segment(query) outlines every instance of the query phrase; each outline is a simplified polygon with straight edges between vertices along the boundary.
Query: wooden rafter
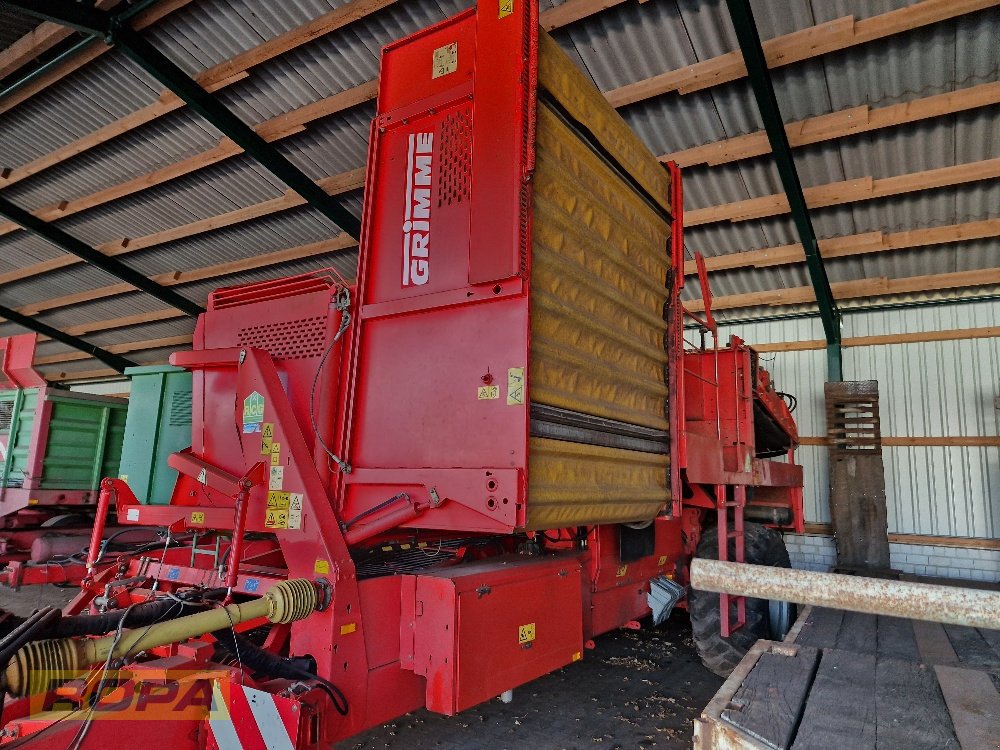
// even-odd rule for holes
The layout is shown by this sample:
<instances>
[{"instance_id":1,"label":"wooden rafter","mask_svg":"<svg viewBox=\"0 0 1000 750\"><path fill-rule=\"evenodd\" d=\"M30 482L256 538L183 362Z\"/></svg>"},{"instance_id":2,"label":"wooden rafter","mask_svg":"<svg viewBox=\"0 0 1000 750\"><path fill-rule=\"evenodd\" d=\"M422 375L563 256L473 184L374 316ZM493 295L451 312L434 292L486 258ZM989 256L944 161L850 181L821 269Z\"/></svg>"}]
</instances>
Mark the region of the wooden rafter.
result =
<instances>
[{"instance_id":1,"label":"wooden rafter","mask_svg":"<svg viewBox=\"0 0 1000 750\"><path fill-rule=\"evenodd\" d=\"M944 341L968 340L1000 337L1000 326L891 334L856 337L843 337L842 342L843 347L883 346ZM823 339L766 343L752 345L755 350L762 353L817 350L824 350L827 344Z\"/></svg>"},{"instance_id":2,"label":"wooden rafter","mask_svg":"<svg viewBox=\"0 0 1000 750\"><path fill-rule=\"evenodd\" d=\"M1000 82L993 82L873 109L867 105L857 106L787 124L786 129L790 145L798 147L937 117L1000 103ZM770 153L770 146L765 131L757 131L752 133L722 140L662 155L660 161L673 161L682 167L704 164L715 166L739 160L747 159Z\"/></svg>"},{"instance_id":3,"label":"wooden rafter","mask_svg":"<svg viewBox=\"0 0 1000 750\"><path fill-rule=\"evenodd\" d=\"M861 20L847 16L765 41L763 45L768 67L775 68L884 38L907 31L1000 4L997 0L924 0L910 6ZM738 80L746 76L746 68L738 50L689 65L606 92L607 100L618 108L670 92L687 93Z\"/></svg>"},{"instance_id":4,"label":"wooden rafter","mask_svg":"<svg viewBox=\"0 0 1000 750\"><path fill-rule=\"evenodd\" d=\"M979 221L943 226L887 233L878 231L819 240L819 248L825 260L867 254L987 238L1000 236L1000 219L987 219ZM756 268L804 262L804 253L800 243L785 245L731 253L705 258L706 268L709 272L741 268ZM685 275L693 275L697 273L696 261L686 261L685 266Z\"/></svg>"},{"instance_id":5,"label":"wooden rafter","mask_svg":"<svg viewBox=\"0 0 1000 750\"><path fill-rule=\"evenodd\" d=\"M67 60L54 67L27 85L0 100L0 113L6 112L27 100L32 96L52 85L109 51L111 47L95 42ZM137 15L133 21L133 28L140 30L148 27L175 11L191 2L191 0L161 0L151 7Z\"/></svg>"},{"instance_id":6,"label":"wooden rafter","mask_svg":"<svg viewBox=\"0 0 1000 750\"><path fill-rule=\"evenodd\" d=\"M986 160L877 179L870 176L806 188L803 190L809 208L818 208L874 199L967 183L1000 177L1000 158ZM739 222L790 213L785 193L771 195L685 211L685 225L689 227L724 221Z\"/></svg>"},{"instance_id":7,"label":"wooden rafter","mask_svg":"<svg viewBox=\"0 0 1000 750\"><path fill-rule=\"evenodd\" d=\"M222 214L140 237L105 243L96 248L108 256L126 255L140 250L259 218L296 207L304 205L306 201L294 192L286 191L282 196ZM75 265L81 262L79 258L67 254L11 271L0 275L0 284L10 283ZM355 170L319 180L317 184L332 195L338 194L363 187L365 170L360 168Z\"/></svg>"},{"instance_id":8,"label":"wooden rafter","mask_svg":"<svg viewBox=\"0 0 1000 750\"><path fill-rule=\"evenodd\" d=\"M192 333L147 340L111 345L103 348L113 353L120 354L138 351L185 346L191 343L193 339ZM91 359L91 355L84 352L68 352L48 356L36 357L33 364L39 366Z\"/></svg>"},{"instance_id":9,"label":"wooden rafter","mask_svg":"<svg viewBox=\"0 0 1000 750\"><path fill-rule=\"evenodd\" d=\"M72 215L142 191L215 164L242 153L242 149L228 138L221 138L214 147L149 173L83 197L69 201L63 201L43 207L33 212L35 216L47 221L55 221ZM306 125L315 120L347 109L375 97L375 84L364 84L323 99L266 121L255 127L255 131L268 142L273 142L303 131ZM20 226L12 222L0 223L0 236L19 230Z\"/></svg>"},{"instance_id":10,"label":"wooden rafter","mask_svg":"<svg viewBox=\"0 0 1000 750\"><path fill-rule=\"evenodd\" d=\"M206 90L217 91L247 77L250 69L363 18L398 0L353 0L347 4L199 74L196 79ZM6 187L148 123L182 107L184 103L172 93L164 91L155 102L70 143L19 167L11 169L5 178L0 178L0 188ZM570 0L540 15L540 24L551 30L582 19L609 7L619 4L625 0ZM354 104L345 104L341 109L374 99L377 92L377 80L373 80L315 103L303 107L295 111L303 124L340 110L332 109L323 113L324 104L338 97L356 96ZM290 123L292 112L269 120L276 130L293 127ZM10 107L5 99L0 105L0 114ZM174 1L184 5L191 0ZM80 67L91 59L81 60ZM144 26L154 21L146 19Z\"/></svg>"},{"instance_id":11,"label":"wooden rafter","mask_svg":"<svg viewBox=\"0 0 1000 750\"><path fill-rule=\"evenodd\" d=\"M832 283L831 287L835 298L840 299L889 296L899 294L921 293L971 287L1000 285L1000 268L985 269L899 278L882 277ZM712 306L714 310L764 306L780 306L811 303L815 301L812 286L713 297ZM688 309L694 312L704 310L704 303L700 300L684 302Z\"/></svg>"}]
</instances>

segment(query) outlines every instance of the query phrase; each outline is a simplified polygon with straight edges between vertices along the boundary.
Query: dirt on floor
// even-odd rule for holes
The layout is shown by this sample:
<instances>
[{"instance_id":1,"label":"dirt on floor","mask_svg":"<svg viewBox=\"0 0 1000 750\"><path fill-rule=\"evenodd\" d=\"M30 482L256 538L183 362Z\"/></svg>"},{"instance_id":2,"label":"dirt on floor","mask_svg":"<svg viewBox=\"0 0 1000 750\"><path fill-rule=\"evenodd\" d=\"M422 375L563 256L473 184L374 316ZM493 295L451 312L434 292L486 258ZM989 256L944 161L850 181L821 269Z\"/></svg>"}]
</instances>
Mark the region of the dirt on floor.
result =
<instances>
[{"instance_id":1,"label":"dirt on floor","mask_svg":"<svg viewBox=\"0 0 1000 750\"><path fill-rule=\"evenodd\" d=\"M443 750L519 749L546 750L594 749L599 750L631 750L639 748L690 749L692 742L693 722L721 686L723 680L704 668L696 654L687 613L678 611L659 629L645 624L641 631L619 630L596 639L596 649L586 652L583 660L514 690L513 702L505 704L496 699L450 718L421 710L337 744L336 750L380 750L384 748Z\"/></svg>"},{"instance_id":2,"label":"dirt on floor","mask_svg":"<svg viewBox=\"0 0 1000 750\"><path fill-rule=\"evenodd\" d=\"M678 611L662 626L654 629L646 620L641 631L619 630L597 638L595 649L586 651L583 660L514 690L512 703L505 704L496 699L449 718L421 710L337 744L336 750L426 749L431 750L500 750L504 749L563 750L590 748L597 750L631 750L641 748L688 749L692 744L693 721L721 686L723 680L704 668L697 657L686 612ZM78 589L37 586L16 591L0 586L0 609L24 618L43 606L64 606Z\"/></svg>"}]
</instances>

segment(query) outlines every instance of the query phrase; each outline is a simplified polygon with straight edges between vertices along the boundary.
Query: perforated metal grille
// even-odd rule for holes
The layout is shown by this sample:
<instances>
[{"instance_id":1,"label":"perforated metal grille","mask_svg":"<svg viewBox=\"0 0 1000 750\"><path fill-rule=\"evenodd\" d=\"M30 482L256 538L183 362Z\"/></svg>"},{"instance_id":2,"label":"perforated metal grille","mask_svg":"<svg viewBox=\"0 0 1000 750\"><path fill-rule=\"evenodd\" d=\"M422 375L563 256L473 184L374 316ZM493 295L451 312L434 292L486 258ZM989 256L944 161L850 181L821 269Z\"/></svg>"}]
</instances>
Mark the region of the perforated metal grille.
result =
<instances>
[{"instance_id":1,"label":"perforated metal grille","mask_svg":"<svg viewBox=\"0 0 1000 750\"><path fill-rule=\"evenodd\" d=\"M179 390L172 393L168 421L169 426L184 426L191 425L192 421L192 390Z\"/></svg>"},{"instance_id":2,"label":"perforated metal grille","mask_svg":"<svg viewBox=\"0 0 1000 750\"><path fill-rule=\"evenodd\" d=\"M294 359L318 357L322 355L325 337L325 316L316 316L294 320L255 326L250 326L240 329L239 333L241 346L248 346L265 350L276 359Z\"/></svg>"},{"instance_id":3,"label":"perforated metal grille","mask_svg":"<svg viewBox=\"0 0 1000 750\"><path fill-rule=\"evenodd\" d=\"M0 433L4 433L9 431L11 426L13 411L13 401L4 401L0 403Z\"/></svg>"},{"instance_id":4,"label":"perforated metal grille","mask_svg":"<svg viewBox=\"0 0 1000 750\"><path fill-rule=\"evenodd\" d=\"M443 119L441 134L442 142L440 162L441 166L441 176L438 200L438 206L449 205L468 199L470 194L471 154L471 110L453 112Z\"/></svg>"}]
</instances>

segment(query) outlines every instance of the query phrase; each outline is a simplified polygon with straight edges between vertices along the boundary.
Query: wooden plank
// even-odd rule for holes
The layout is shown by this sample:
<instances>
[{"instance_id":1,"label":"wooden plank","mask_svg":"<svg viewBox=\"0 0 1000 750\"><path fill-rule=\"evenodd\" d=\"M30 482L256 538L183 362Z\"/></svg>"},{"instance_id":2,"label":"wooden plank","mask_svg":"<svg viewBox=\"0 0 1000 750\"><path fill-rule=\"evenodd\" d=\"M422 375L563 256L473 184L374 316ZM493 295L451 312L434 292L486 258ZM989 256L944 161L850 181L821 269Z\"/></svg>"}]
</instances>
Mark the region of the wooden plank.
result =
<instances>
[{"instance_id":1,"label":"wooden plank","mask_svg":"<svg viewBox=\"0 0 1000 750\"><path fill-rule=\"evenodd\" d=\"M762 653L753 669L743 681L731 700L728 708L721 713L722 719L757 738L761 738L771 747L781 750L789 748L803 711L819 658L819 650L806 646L794 647L794 655L784 652Z\"/></svg>"},{"instance_id":2,"label":"wooden plank","mask_svg":"<svg viewBox=\"0 0 1000 750\"><path fill-rule=\"evenodd\" d=\"M189 270L168 272L151 276L151 280L165 287L173 286L245 272L251 270L294 261L356 247L358 243L347 235L343 234L334 238L263 254ZM135 287L127 283L119 283L95 289L91 289L22 306L18 311L25 315L33 316L42 312L135 292Z\"/></svg>"},{"instance_id":3,"label":"wooden plank","mask_svg":"<svg viewBox=\"0 0 1000 750\"><path fill-rule=\"evenodd\" d=\"M1000 539L930 535L904 534L890 532L889 536L890 542L900 544L911 544L915 545L1000 550ZM821 523L805 523L805 533L812 535L831 536L833 532L831 524Z\"/></svg>"},{"instance_id":4,"label":"wooden plank","mask_svg":"<svg viewBox=\"0 0 1000 750\"><path fill-rule=\"evenodd\" d=\"M831 288L836 299L854 299L864 297L878 297L962 288L1000 285L1000 268L985 269L891 279L883 277L832 283ZM815 302L815 296L812 286L762 292L730 295L713 298L712 309L732 309L744 307L767 306L774 307ZM691 300L684 305L693 312L702 312L705 306L701 300Z\"/></svg>"},{"instance_id":5,"label":"wooden plank","mask_svg":"<svg viewBox=\"0 0 1000 750\"><path fill-rule=\"evenodd\" d=\"M232 225L303 205L305 201L297 194L288 190L283 196L219 215L126 241L115 241L96 246L99 251L111 257L125 255L136 251ZM47 273L84 262L76 256L68 254L0 274L0 285ZM364 167L320 180L316 183L327 192L332 195L363 187L365 172Z\"/></svg>"},{"instance_id":6,"label":"wooden plank","mask_svg":"<svg viewBox=\"0 0 1000 750\"><path fill-rule=\"evenodd\" d=\"M60 42L70 37L75 33L73 29L50 22L43 22L6 48L0 51L0 78L6 77Z\"/></svg>"},{"instance_id":7,"label":"wooden plank","mask_svg":"<svg viewBox=\"0 0 1000 750\"><path fill-rule=\"evenodd\" d=\"M813 607L808 615L795 643L801 645L806 645L821 648L832 647L836 642L844 617L845 611L825 608Z\"/></svg>"},{"instance_id":8,"label":"wooden plank","mask_svg":"<svg viewBox=\"0 0 1000 750\"><path fill-rule=\"evenodd\" d=\"M32 96L54 84L110 50L109 46L96 41L67 60L55 66L25 86L0 100L0 114L12 109ZM133 18L132 29L140 30L150 26L174 11L187 5L192 0L161 0Z\"/></svg>"},{"instance_id":9,"label":"wooden plank","mask_svg":"<svg viewBox=\"0 0 1000 750\"><path fill-rule=\"evenodd\" d=\"M881 436L883 446L898 447L996 447L1000 446L1000 436L982 435L984 436ZM804 436L799 438L800 445L807 445L824 446L830 444L827 437Z\"/></svg>"},{"instance_id":10,"label":"wooden plank","mask_svg":"<svg viewBox=\"0 0 1000 750\"><path fill-rule=\"evenodd\" d=\"M943 626L961 665L978 668L996 669L1000 672L1000 658L977 628L948 624L944 624Z\"/></svg>"},{"instance_id":11,"label":"wooden plank","mask_svg":"<svg viewBox=\"0 0 1000 750\"><path fill-rule=\"evenodd\" d=\"M108 351L118 354L130 353L130 352L190 345L193 339L192 334L187 334L147 340L130 342L103 347ZM90 354L83 352L70 352L60 354L38 357L33 362L34 366L62 363L73 361L78 361L91 358Z\"/></svg>"},{"instance_id":12,"label":"wooden plank","mask_svg":"<svg viewBox=\"0 0 1000 750\"><path fill-rule=\"evenodd\" d=\"M958 739L963 750L994 750L1000 747L1000 696L988 673L936 665L935 670Z\"/></svg>"},{"instance_id":13,"label":"wooden plank","mask_svg":"<svg viewBox=\"0 0 1000 750\"><path fill-rule=\"evenodd\" d=\"M809 208L828 207L991 179L1000 178L1000 157L991 159L877 179L870 176L805 188L803 194ZM785 193L770 195L687 211L684 217L685 225L691 227L724 221L739 222L791 213Z\"/></svg>"},{"instance_id":14,"label":"wooden plank","mask_svg":"<svg viewBox=\"0 0 1000 750\"><path fill-rule=\"evenodd\" d=\"M824 259L847 257L875 253L1000 236L1000 219L987 219L950 225L888 233L878 231L818 240L818 244ZM806 259L800 243L791 244L731 253L705 258L706 270L711 271L750 267L755 268L802 262ZM688 260L685 264L685 275L697 274L696 262Z\"/></svg>"},{"instance_id":15,"label":"wooden plank","mask_svg":"<svg viewBox=\"0 0 1000 750\"><path fill-rule=\"evenodd\" d=\"M786 131L789 143L793 148L937 117L1000 103L1000 82L992 82L873 109L865 105L818 116L787 124ZM767 135L763 130L752 133L705 144L692 148L661 155L659 159L664 162L673 161L682 167L704 164L714 166L763 155L771 152Z\"/></svg>"},{"instance_id":16,"label":"wooden plank","mask_svg":"<svg viewBox=\"0 0 1000 750\"><path fill-rule=\"evenodd\" d=\"M833 649L823 650L818 669L806 705L798 732L792 746L793 750L835 750L840 748L854 750L876 750L876 658L874 654L859 654Z\"/></svg>"},{"instance_id":17,"label":"wooden plank","mask_svg":"<svg viewBox=\"0 0 1000 750\"><path fill-rule=\"evenodd\" d=\"M876 653L878 641L877 636L877 629L878 617L874 615L847 611L844 615L841 625L836 637L835 648L858 653Z\"/></svg>"},{"instance_id":18,"label":"wooden plank","mask_svg":"<svg viewBox=\"0 0 1000 750\"><path fill-rule=\"evenodd\" d=\"M768 67L775 68L890 36L995 5L995 0L924 0L908 7L860 20L847 16L762 42ZM670 92L688 93L740 79L747 75L741 54L736 51L701 61L609 91L605 95L614 106L620 107Z\"/></svg>"},{"instance_id":19,"label":"wooden plank","mask_svg":"<svg viewBox=\"0 0 1000 750\"><path fill-rule=\"evenodd\" d=\"M1000 337L1000 325L986 327L905 333L858 337L847 337L842 340L842 347L880 346L978 339ZM817 350L825 348L826 344L822 339L808 341L753 344L753 350L766 353L786 351Z\"/></svg>"},{"instance_id":20,"label":"wooden plank","mask_svg":"<svg viewBox=\"0 0 1000 750\"><path fill-rule=\"evenodd\" d=\"M539 14L539 24L544 30L549 31L559 28L625 2L625 0L568 0Z\"/></svg>"},{"instance_id":21,"label":"wooden plank","mask_svg":"<svg viewBox=\"0 0 1000 750\"><path fill-rule=\"evenodd\" d=\"M912 625L917 646L920 657L925 663L935 665L953 665L959 661L946 632L940 623L913 620Z\"/></svg>"},{"instance_id":22,"label":"wooden plank","mask_svg":"<svg viewBox=\"0 0 1000 750\"><path fill-rule=\"evenodd\" d=\"M148 173L96 192L70 201L57 202L33 211L33 215L46 221L54 221L154 187L215 164L242 153L242 149L227 138L221 138L214 147ZM256 126L254 130L268 142L274 142L297 132L315 120L346 109L375 97L376 87L366 84L331 96L271 119ZM80 152L83 146L77 141L22 168L12 171L5 184L11 184L26 175ZM104 131L114 134L132 129L134 125L124 125L131 116L114 123L89 137L87 148L93 139ZM0 223L0 236L20 230L21 226L12 222ZM162 109L157 104L139 111ZM74 153L65 154L68 149Z\"/></svg>"},{"instance_id":23,"label":"wooden plank","mask_svg":"<svg viewBox=\"0 0 1000 750\"><path fill-rule=\"evenodd\" d=\"M879 657L916 661L920 660L913 628L910 620L880 614L877 618L877 646L876 650Z\"/></svg>"},{"instance_id":24,"label":"wooden plank","mask_svg":"<svg viewBox=\"0 0 1000 750\"><path fill-rule=\"evenodd\" d=\"M915 662L883 657L879 657L876 664L875 690L876 744L880 750L896 748L900 750L959 750L959 744L948 718L949 714L933 669Z\"/></svg>"}]
</instances>

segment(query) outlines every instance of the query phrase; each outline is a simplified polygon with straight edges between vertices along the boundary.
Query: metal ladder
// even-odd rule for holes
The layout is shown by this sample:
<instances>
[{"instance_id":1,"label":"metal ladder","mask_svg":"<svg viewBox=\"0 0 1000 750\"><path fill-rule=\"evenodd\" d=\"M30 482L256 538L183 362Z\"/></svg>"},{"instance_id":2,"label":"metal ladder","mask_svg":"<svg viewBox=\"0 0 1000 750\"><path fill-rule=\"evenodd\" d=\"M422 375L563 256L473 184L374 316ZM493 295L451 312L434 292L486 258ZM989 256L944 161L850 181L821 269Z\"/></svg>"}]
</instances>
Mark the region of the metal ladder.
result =
<instances>
[{"instance_id":1,"label":"metal ladder","mask_svg":"<svg viewBox=\"0 0 1000 750\"><path fill-rule=\"evenodd\" d=\"M719 549L718 557L719 561L730 561L728 543L730 539L735 539L734 562L745 562L745 544L744 509L746 502L746 487L742 485L734 486L734 500L728 500L727 485L717 485L715 489L716 493L718 545ZM726 638L746 624L746 596L720 593L720 623L721 635ZM729 528L729 509L733 509L733 529ZM736 616L733 620L731 609L735 604Z\"/></svg>"}]
</instances>

